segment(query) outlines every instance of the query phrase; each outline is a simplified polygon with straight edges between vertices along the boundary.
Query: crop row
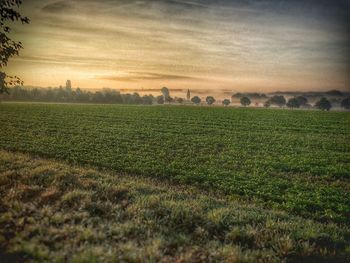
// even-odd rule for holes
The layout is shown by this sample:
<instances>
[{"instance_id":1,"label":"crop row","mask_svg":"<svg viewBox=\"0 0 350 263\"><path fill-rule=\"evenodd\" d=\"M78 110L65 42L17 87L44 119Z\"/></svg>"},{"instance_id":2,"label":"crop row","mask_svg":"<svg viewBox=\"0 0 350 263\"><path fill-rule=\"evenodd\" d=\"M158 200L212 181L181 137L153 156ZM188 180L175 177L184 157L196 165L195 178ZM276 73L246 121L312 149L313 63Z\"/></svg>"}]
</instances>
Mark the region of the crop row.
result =
<instances>
[{"instance_id":1,"label":"crop row","mask_svg":"<svg viewBox=\"0 0 350 263\"><path fill-rule=\"evenodd\" d=\"M347 215L350 210L349 184L350 166L350 114L345 112L327 112L250 109L200 108L190 107L90 105L18 104L6 104L0 105L1 114L0 118L2 138L0 147L6 149L27 152L60 159L75 163L86 164L144 176L154 176L195 185L216 191L220 191L247 199L259 200L267 206L282 208L295 214L323 221L348 223Z\"/></svg>"}]
</instances>

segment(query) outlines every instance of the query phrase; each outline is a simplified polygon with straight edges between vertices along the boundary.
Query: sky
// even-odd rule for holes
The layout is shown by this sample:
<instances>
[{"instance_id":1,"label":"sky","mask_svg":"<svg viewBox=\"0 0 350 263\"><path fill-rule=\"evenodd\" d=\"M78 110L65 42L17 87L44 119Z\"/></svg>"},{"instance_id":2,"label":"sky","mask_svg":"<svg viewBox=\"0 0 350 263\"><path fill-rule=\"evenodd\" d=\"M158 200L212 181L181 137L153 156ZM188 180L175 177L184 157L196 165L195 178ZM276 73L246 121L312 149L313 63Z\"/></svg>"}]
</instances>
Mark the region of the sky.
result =
<instances>
[{"instance_id":1,"label":"sky","mask_svg":"<svg viewBox=\"0 0 350 263\"><path fill-rule=\"evenodd\" d=\"M13 31L13 37L23 42L24 47L19 57L12 59L7 69L9 74L19 75L26 85L46 87L64 85L67 79L72 80L73 87L78 87L86 89L113 88L125 91L136 91L152 93L164 86L179 92L189 89L199 93L226 94L237 92L308 91L320 91L334 89L350 91L350 0L239 0L235 1L219 0L25 0L20 11L31 19L30 25L16 25Z\"/></svg>"}]
</instances>

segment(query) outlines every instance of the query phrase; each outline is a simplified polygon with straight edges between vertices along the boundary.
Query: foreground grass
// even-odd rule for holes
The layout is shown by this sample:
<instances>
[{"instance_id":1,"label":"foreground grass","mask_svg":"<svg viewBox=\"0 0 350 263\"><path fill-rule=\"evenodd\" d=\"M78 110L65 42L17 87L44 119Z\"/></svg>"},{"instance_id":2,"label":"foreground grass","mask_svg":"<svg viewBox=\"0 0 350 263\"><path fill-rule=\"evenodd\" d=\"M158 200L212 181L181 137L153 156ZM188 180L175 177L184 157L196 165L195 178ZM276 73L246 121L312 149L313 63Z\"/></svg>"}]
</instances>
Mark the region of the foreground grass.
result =
<instances>
[{"instance_id":1,"label":"foreground grass","mask_svg":"<svg viewBox=\"0 0 350 263\"><path fill-rule=\"evenodd\" d=\"M260 202L268 208L273 207L287 211L292 214L314 219L320 222L332 222L349 224L350 198L350 112L330 112L259 109L232 109L203 107L129 106L107 105L11 104L0 105L1 140L0 148L8 150L20 151L81 164L87 164L130 174L169 179L176 182L185 183Z\"/></svg>"},{"instance_id":2,"label":"foreground grass","mask_svg":"<svg viewBox=\"0 0 350 263\"><path fill-rule=\"evenodd\" d=\"M237 200L220 195L209 194L188 186L173 185L165 182L105 171L97 171L90 168L74 167L53 161L35 158L26 155L0 151L0 236L1 258L15 261L80 262L260 262L343 262L349 261L349 228L331 223L322 223L289 215L284 212L264 209L258 205Z\"/></svg>"}]
</instances>

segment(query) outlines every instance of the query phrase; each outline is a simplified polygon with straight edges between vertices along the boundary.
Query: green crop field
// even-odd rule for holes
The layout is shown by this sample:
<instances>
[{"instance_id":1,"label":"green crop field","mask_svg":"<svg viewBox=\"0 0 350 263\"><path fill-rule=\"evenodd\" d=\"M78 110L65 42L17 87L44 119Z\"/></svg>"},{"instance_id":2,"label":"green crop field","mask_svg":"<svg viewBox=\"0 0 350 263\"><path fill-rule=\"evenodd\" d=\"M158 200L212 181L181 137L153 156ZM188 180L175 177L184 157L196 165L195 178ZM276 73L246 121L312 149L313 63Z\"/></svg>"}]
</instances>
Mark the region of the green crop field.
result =
<instances>
[{"instance_id":1,"label":"green crop field","mask_svg":"<svg viewBox=\"0 0 350 263\"><path fill-rule=\"evenodd\" d=\"M288 229L284 236L291 235L294 243L309 242L319 248L313 252L320 261L320 255L326 254L337 261L349 254L350 174L350 114L346 112L328 112L289 110L170 106L136 106L3 103L0 107L1 138L0 149L17 153L26 153L33 157L52 159L72 165L88 166L108 172L115 172L128 178L151 178L177 185L194 187L208 194L244 203L249 203L271 213L285 213L289 221L298 223L301 229L304 220L312 220L319 230L323 237L320 243L310 233L306 234L295 226ZM299 262L303 254L296 245L294 252L285 254L277 252L272 255L280 260L297 258ZM252 258L255 249L264 249L246 243L238 238L235 242L243 249L250 249ZM257 228L253 231L270 231L262 228L257 213L255 223L253 217L249 215L249 223ZM233 218L229 219L224 231L234 230L235 224ZM204 224L208 218L198 219L198 227L210 232ZM268 250L278 243L266 241ZM184 198L188 198L189 193L185 190ZM221 243L230 242L219 238ZM193 224L197 224L197 220L191 219ZM6 169L2 168L2 174L6 173ZM178 227L185 223L178 222ZM7 166L11 169L11 165L7 162ZM240 257L239 262L245 261ZM8 196L8 192L1 195Z\"/></svg>"}]
</instances>

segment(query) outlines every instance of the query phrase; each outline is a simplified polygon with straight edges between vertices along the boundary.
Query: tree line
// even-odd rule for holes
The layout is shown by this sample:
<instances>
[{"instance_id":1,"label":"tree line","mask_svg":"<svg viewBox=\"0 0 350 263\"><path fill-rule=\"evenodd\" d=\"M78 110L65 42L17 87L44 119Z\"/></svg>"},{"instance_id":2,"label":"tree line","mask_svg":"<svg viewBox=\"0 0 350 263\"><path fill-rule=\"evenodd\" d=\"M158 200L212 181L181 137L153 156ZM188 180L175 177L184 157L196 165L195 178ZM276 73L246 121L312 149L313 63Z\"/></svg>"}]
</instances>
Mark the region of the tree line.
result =
<instances>
[{"instance_id":1,"label":"tree line","mask_svg":"<svg viewBox=\"0 0 350 263\"><path fill-rule=\"evenodd\" d=\"M303 96L296 96L288 99L288 102L283 95L275 95L267 99L264 103L264 107L268 108L269 107L273 105L275 106L282 107L287 106L285 107L292 108L310 108L314 107L314 108L326 111L329 111L333 106L331 102L325 97L323 97L316 102L314 106L313 106L309 103L307 98ZM250 97L245 96L241 97L240 102L243 106L249 106L251 103ZM350 109L350 97L343 99L340 106L345 109Z\"/></svg>"},{"instance_id":2,"label":"tree line","mask_svg":"<svg viewBox=\"0 0 350 263\"><path fill-rule=\"evenodd\" d=\"M100 91L95 91L95 92L83 90L79 88L74 89L65 87L47 88L39 88L27 89L20 86L15 87L10 89L8 94L3 94L3 100L30 101L48 102L85 103L95 103L118 104L153 104L156 100L155 96L150 95L146 95L142 96L137 93L129 94L123 94L116 90L110 89L103 89Z\"/></svg>"},{"instance_id":3,"label":"tree line","mask_svg":"<svg viewBox=\"0 0 350 263\"><path fill-rule=\"evenodd\" d=\"M165 87L160 90L162 94L161 96L145 95L142 96L136 92L131 94L123 94L116 90L106 88L99 91L89 91L78 88L74 89L69 86L52 88L38 88L28 89L21 86L17 86L10 89L8 94L2 94L2 100L27 101L77 103L91 103L114 104L139 104L150 105L154 104L191 103L198 105L202 104L202 99L198 96L194 96L188 101L182 98L172 98L170 95L170 91ZM287 99L281 95L275 95L270 98L266 96L266 101L262 104L267 108L273 106L279 107L298 108L309 108L314 107L309 104L307 97L302 96L298 96ZM326 98L322 98L313 106L316 108L327 111L332 108L332 103ZM252 104L251 98L247 96L240 96L240 102L242 106L247 107ZM350 96L341 102L341 106L345 109L350 109ZM215 104L216 100L213 96L207 96L204 103L211 105ZM224 106L228 106L232 103L230 99L225 99L221 101Z\"/></svg>"}]
</instances>

